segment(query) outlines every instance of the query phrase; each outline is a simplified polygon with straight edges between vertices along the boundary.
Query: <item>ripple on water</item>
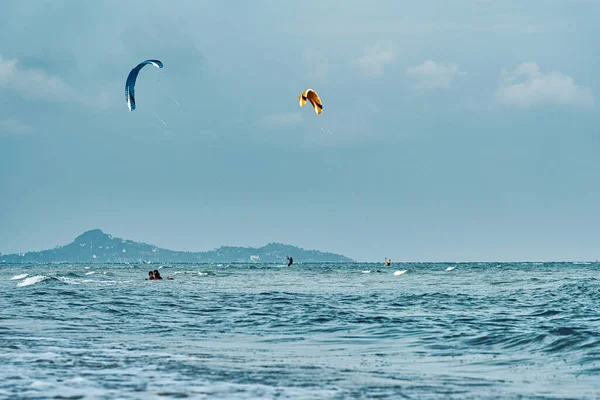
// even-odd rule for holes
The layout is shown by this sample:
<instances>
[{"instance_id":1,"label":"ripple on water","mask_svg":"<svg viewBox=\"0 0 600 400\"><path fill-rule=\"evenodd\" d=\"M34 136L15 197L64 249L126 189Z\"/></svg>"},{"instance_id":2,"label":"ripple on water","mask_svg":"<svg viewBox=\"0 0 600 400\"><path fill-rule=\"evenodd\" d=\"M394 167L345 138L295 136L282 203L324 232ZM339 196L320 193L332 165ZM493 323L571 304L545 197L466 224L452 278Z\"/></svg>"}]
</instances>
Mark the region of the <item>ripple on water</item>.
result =
<instances>
[{"instance_id":1,"label":"ripple on water","mask_svg":"<svg viewBox=\"0 0 600 400\"><path fill-rule=\"evenodd\" d=\"M394 278L394 270L371 264L333 265L304 265L293 268L276 268L266 265L165 265L174 281L146 282L147 266L94 265L8 266L1 269L0 324L0 398L278 398L301 399L328 398L595 398L600 390L600 285L596 264L461 264L450 273L446 270L456 264L398 264L396 271L409 271Z\"/></svg>"}]
</instances>

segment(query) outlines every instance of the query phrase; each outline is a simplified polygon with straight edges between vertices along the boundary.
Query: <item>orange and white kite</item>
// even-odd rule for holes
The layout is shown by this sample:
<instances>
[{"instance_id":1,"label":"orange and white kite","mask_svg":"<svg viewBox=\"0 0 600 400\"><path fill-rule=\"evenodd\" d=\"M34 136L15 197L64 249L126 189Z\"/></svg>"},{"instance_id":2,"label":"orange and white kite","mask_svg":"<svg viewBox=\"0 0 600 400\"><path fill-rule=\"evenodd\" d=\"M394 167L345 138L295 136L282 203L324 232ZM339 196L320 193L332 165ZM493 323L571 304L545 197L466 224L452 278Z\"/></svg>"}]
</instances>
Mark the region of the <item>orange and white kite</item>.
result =
<instances>
[{"instance_id":1,"label":"orange and white kite","mask_svg":"<svg viewBox=\"0 0 600 400\"><path fill-rule=\"evenodd\" d=\"M300 106L303 107L306 103L308 101L311 103L316 113L321 115L323 107L322 103L319 97L316 92L312 89L308 89L302 93L298 98Z\"/></svg>"}]
</instances>

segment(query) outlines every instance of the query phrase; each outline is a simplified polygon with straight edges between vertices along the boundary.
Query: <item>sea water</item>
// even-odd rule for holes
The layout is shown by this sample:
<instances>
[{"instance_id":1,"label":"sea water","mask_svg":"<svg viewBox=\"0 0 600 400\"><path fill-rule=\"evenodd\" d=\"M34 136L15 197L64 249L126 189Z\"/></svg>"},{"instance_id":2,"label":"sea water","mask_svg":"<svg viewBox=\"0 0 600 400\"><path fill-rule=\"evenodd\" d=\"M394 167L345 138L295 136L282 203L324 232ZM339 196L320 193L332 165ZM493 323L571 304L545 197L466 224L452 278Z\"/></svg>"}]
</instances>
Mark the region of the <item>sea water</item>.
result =
<instances>
[{"instance_id":1,"label":"sea water","mask_svg":"<svg viewBox=\"0 0 600 400\"><path fill-rule=\"evenodd\" d=\"M0 398L31 399L157 399L161 398L262 399L336 399L561 398L598 398L600 394L600 263L544 263L396 264L386 267L380 264L314 265L143 265L0 265ZM175 280L146 281L148 271L156 269Z\"/></svg>"}]
</instances>

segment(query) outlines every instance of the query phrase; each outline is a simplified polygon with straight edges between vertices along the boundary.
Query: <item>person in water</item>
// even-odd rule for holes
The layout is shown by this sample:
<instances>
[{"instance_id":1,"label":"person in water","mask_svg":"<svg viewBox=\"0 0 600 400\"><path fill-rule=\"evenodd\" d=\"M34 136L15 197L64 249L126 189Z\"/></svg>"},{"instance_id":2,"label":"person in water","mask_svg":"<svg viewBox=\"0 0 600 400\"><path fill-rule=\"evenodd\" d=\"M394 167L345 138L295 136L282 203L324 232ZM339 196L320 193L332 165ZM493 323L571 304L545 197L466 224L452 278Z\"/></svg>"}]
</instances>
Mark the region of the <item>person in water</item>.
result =
<instances>
[{"instance_id":1,"label":"person in water","mask_svg":"<svg viewBox=\"0 0 600 400\"><path fill-rule=\"evenodd\" d=\"M156 269L153 273L153 271L149 271L147 280L160 280L164 279L160 276L160 274ZM166 280L173 280L173 278L169 276L167 276Z\"/></svg>"},{"instance_id":2,"label":"person in water","mask_svg":"<svg viewBox=\"0 0 600 400\"><path fill-rule=\"evenodd\" d=\"M287 257L288 262L288 266L291 266L293 263L293 258L291 257Z\"/></svg>"},{"instance_id":3,"label":"person in water","mask_svg":"<svg viewBox=\"0 0 600 400\"><path fill-rule=\"evenodd\" d=\"M386 256L385 261L386 266L390 266L391 264L391 259L388 259Z\"/></svg>"}]
</instances>

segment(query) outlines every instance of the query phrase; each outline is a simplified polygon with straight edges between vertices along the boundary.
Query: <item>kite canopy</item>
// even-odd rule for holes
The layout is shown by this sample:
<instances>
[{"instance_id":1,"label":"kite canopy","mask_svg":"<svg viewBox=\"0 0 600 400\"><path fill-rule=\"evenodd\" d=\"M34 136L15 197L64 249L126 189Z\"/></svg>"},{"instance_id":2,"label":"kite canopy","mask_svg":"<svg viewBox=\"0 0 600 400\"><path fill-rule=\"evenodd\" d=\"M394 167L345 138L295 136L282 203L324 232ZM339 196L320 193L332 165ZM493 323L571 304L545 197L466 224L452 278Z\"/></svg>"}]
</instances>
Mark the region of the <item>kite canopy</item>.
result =
<instances>
[{"instance_id":1,"label":"kite canopy","mask_svg":"<svg viewBox=\"0 0 600 400\"><path fill-rule=\"evenodd\" d=\"M300 106L303 107L306 103L308 101L311 103L316 113L321 115L323 107L322 103L319 97L316 92L312 89L308 89L302 93L298 98Z\"/></svg>"},{"instance_id":2,"label":"kite canopy","mask_svg":"<svg viewBox=\"0 0 600 400\"><path fill-rule=\"evenodd\" d=\"M129 74L126 81L125 90L125 94L127 105L130 111L133 111L136 107L134 92L137 77L141 69L146 65L150 64L158 68L163 68L163 65L161 61L153 59L151 59L142 62L132 69Z\"/></svg>"}]
</instances>

